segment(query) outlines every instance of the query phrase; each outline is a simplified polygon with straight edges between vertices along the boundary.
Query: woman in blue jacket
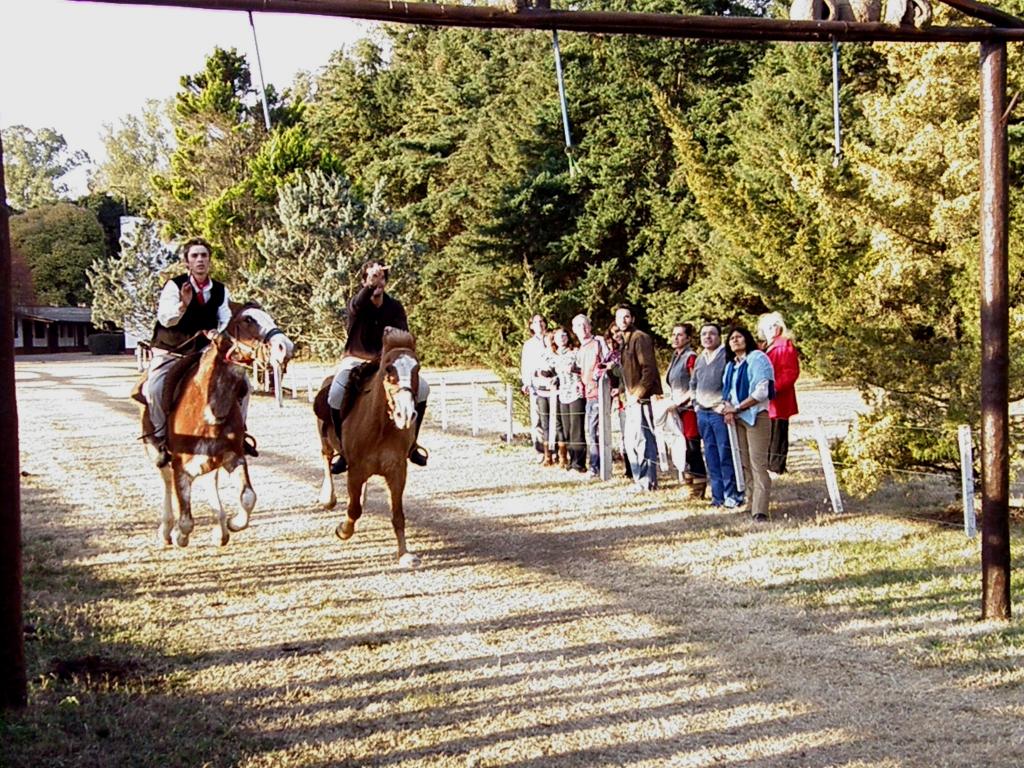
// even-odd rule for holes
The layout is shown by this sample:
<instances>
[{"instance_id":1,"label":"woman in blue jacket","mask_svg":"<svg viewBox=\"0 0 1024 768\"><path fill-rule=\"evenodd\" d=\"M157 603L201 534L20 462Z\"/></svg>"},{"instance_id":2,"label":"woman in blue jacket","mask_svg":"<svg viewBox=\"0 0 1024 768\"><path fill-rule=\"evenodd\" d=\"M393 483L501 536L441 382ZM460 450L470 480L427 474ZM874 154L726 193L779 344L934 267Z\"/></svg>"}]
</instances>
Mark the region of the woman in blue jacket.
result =
<instances>
[{"instance_id":1,"label":"woman in blue jacket","mask_svg":"<svg viewBox=\"0 0 1024 768\"><path fill-rule=\"evenodd\" d=\"M757 522L768 522L771 485L771 480L768 471L768 458L771 429L768 406L774 383L774 373L772 364L767 355L759 350L750 331L742 327L735 327L728 333L726 348L727 362L723 378L723 401L721 409L727 424L735 424L747 499L752 517Z\"/></svg>"}]
</instances>

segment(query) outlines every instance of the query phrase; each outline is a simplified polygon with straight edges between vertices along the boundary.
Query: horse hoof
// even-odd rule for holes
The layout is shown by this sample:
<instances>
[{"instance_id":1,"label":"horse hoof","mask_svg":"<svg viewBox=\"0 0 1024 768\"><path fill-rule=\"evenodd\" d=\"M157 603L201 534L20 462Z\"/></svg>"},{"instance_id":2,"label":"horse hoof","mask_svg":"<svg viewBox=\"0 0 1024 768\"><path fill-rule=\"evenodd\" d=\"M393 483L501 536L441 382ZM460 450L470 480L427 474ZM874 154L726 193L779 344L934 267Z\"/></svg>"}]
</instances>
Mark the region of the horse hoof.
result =
<instances>
[{"instance_id":1,"label":"horse hoof","mask_svg":"<svg viewBox=\"0 0 1024 768\"><path fill-rule=\"evenodd\" d=\"M338 538L344 541L350 539L354 533L354 525L351 521L345 520L336 527L335 533Z\"/></svg>"},{"instance_id":2,"label":"horse hoof","mask_svg":"<svg viewBox=\"0 0 1024 768\"><path fill-rule=\"evenodd\" d=\"M172 542L171 530L162 524L158 530L158 535L157 544L164 547L171 546Z\"/></svg>"},{"instance_id":3,"label":"horse hoof","mask_svg":"<svg viewBox=\"0 0 1024 768\"><path fill-rule=\"evenodd\" d=\"M181 534L187 537L194 530L194 521L190 518L183 518L178 520L178 529Z\"/></svg>"},{"instance_id":4,"label":"horse hoof","mask_svg":"<svg viewBox=\"0 0 1024 768\"><path fill-rule=\"evenodd\" d=\"M237 513L237 514L227 520L227 526L230 532L238 532L244 530L249 526L250 518L248 514Z\"/></svg>"},{"instance_id":5,"label":"horse hoof","mask_svg":"<svg viewBox=\"0 0 1024 768\"><path fill-rule=\"evenodd\" d=\"M319 497L318 502L323 509L327 510L331 510L336 506L337 502L336 497Z\"/></svg>"},{"instance_id":6,"label":"horse hoof","mask_svg":"<svg viewBox=\"0 0 1024 768\"><path fill-rule=\"evenodd\" d=\"M174 534L172 534L172 538L174 542L178 546L183 548L188 546L189 542L189 535L176 530Z\"/></svg>"},{"instance_id":7,"label":"horse hoof","mask_svg":"<svg viewBox=\"0 0 1024 768\"><path fill-rule=\"evenodd\" d=\"M419 556L410 552L407 552L399 558L399 566L403 568L410 569L418 568L421 562Z\"/></svg>"},{"instance_id":8,"label":"horse hoof","mask_svg":"<svg viewBox=\"0 0 1024 768\"><path fill-rule=\"evenodd\" d=\"M230 535L228 531L223 531L216 527L213 531L213 539L215 544L222 547L227 545L230 539Z\"/></svg>"}]
</instances>

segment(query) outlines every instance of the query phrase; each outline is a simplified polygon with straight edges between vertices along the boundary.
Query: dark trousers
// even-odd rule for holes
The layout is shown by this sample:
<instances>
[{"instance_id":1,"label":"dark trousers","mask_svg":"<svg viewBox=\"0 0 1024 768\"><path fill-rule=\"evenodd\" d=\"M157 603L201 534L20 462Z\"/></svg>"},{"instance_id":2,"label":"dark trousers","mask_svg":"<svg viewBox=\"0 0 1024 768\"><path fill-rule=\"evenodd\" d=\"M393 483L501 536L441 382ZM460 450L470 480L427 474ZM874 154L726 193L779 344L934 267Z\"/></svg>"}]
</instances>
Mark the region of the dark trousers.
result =
<instances>
[{"instance_id":1,"label":"dark trousers","mask_svg":"<svg viewBox=\"0 0 1024 768\"><path fill-rule=\"evenodd\" d=\"M785 472L789 446L788 435L789 419L772 419L769 447L768 470L780 474Z\"/></svg>"},{"instance_id":2,"label":"dark trousers","mask_svg":"<svg viewBox=\"0 0 1024 768\"><path fill-rule=\"evenodd\" d=\"M536 438L539 438L539 442L535 442L535 446L538 451L543 451L543 446L548 443L550 419L550 399L545 395L538 395L536 398L536 405L538 420Z\"/></svg>"},{"instance_id":3,"label":"dark trousers","mask_svg":"<svg viewBox=\"0 0 1024 768\"><path fill-rule=\"evenodd\" d=\"M579 398L568 403L559 402L558 409L559 431L559 442L563 442L568 446L569 468L581 471L585 470L587 450L585 435L585 398Z\"/></svg>"},{"instance_id":4,"label":"dark trousers","mask_svg":"<svg viewBox=\"0 0 1024 768\"><path fill-rule=\"evenodd\" d=\"M685 438L686 448L685 454L687 470L695 477L702 479L706 477L707 473L701 449L701 438L699 437Z\"/></svg>"}]
</instances>

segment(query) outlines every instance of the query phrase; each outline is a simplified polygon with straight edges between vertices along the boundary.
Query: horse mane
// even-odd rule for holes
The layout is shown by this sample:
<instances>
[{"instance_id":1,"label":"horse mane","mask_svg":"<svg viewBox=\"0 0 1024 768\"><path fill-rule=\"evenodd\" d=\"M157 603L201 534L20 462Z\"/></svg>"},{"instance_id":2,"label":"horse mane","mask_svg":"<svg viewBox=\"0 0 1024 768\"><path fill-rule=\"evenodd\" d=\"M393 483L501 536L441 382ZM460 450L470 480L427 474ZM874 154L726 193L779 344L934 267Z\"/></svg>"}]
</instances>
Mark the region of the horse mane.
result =
<instances>
[{"instance_id":1,"label":"horse mane","mask_svg":"<svg viewBox=\"0 0 1024 768\"><path fill-rule=\"evenodd\" d=\"M367 361L352 369L349 375L349 381L344 394L340 408L342 419L346 418L354 406L357 399L369 386L382 367L382 361L388 359L392 352L398 350L403 350L415 351L415 338L410 332L389 326L384 329L382 354L378 359Z\"/></svg>"},{"instance_id":2,"label":"horse mane","mask_svg":"<svg viewBox=\"0 0 1024 768\"><path fill-rule=\"evenodd\" d=\"M245 310L253 308L256 309L263 309L260 303L253 301L249 301L244 303L232 301L229 301L229 307L232 317L233 317Z\"/></svg>"},{"instance_id":3,"label":"horse mane","mask_svg":"<svg viewBox=\"0 0 1024 768\"><path fill-rule=\"evenodd\" d=\"M382 359L393 349L403 348L415 352L415 337L409 331L403 330L389 326L384 329L383 342Z\"/></svg>"}]
</instances>

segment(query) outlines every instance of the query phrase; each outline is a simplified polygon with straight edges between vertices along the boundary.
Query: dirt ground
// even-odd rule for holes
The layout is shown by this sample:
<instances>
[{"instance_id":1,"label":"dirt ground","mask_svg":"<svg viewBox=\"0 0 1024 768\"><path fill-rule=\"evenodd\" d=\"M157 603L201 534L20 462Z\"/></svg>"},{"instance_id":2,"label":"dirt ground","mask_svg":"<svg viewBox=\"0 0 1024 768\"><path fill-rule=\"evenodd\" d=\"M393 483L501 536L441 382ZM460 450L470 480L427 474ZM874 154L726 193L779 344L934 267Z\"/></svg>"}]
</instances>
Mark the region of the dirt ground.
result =
<instances>
[{"instance_id":1,"label":"dirt ground","mask_svg":"<svg viewBox=\"0 0 1024 768\"><path fill-rule=\"evenodd\" d=\"M765 533L746 520L685 499L672 478L657 493L635 496L619 471L605 484L537 466L529 447L502 445L499 427L473 437L464 423L442 433L433 412L421 439L432 451L428 468L411 468L406 498L409 546L423 558L418 570L399 570L383 486L374 483L354 539L343 543L332 534L344 511L317 508L321 468L310 407L305 400L254 398L249 421L262 453L250 466L258 501L251 526L222 548L214 544L209 478L196 484L196 532L185 550L156 544L160 483L137 442L137 407L126 398L135 374L131 359L64 355L17 361L24 527L28 552L48 552L82 598L68 600L83 633L98 631L121 657L162 655L160 674L174 683L133 702L132 728L152 728L154 749L170 750L169 765L308 766L862 766L1019 766L1024 764L1024 707L1019 688L964 687L942 671L908 663L845 623L793 607L753 584L704 566L698 552L716 542L757 542ZM819 414L835 432L860 404L849 390L822 388L804 391L796 441ZM102 746L80 746L79 764L136 765L116 720ZM791 536L814 535L813 507L779 488ZM29 593L27 610L56 596ZM751 558L751 569L772 569L771 560Z\"/></svg>"}]
</instances>

